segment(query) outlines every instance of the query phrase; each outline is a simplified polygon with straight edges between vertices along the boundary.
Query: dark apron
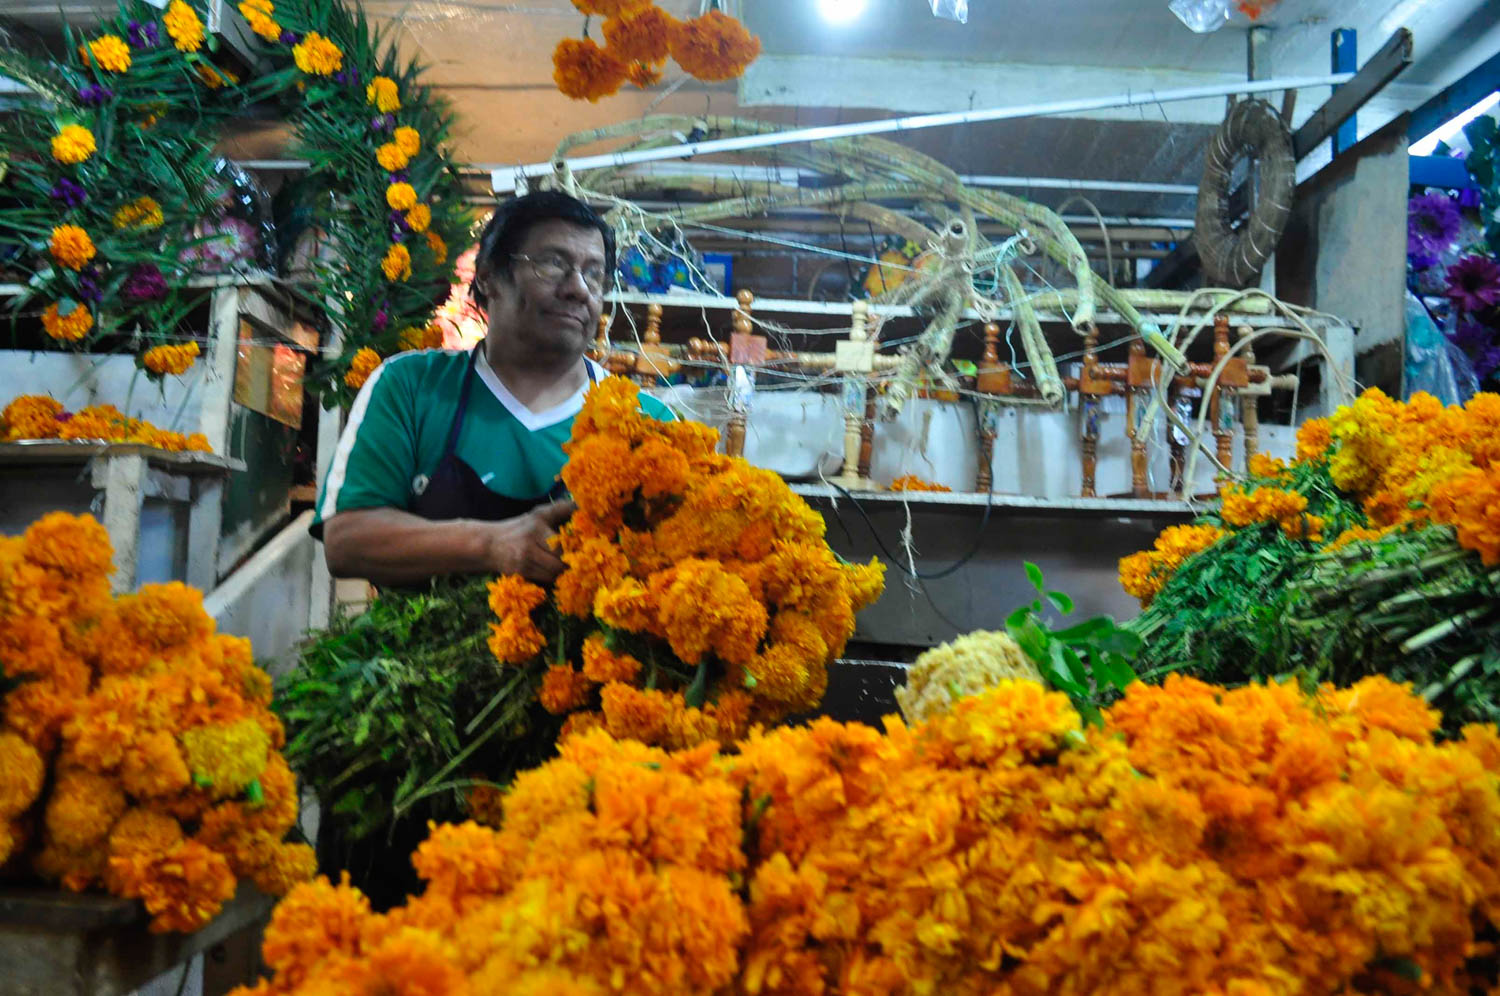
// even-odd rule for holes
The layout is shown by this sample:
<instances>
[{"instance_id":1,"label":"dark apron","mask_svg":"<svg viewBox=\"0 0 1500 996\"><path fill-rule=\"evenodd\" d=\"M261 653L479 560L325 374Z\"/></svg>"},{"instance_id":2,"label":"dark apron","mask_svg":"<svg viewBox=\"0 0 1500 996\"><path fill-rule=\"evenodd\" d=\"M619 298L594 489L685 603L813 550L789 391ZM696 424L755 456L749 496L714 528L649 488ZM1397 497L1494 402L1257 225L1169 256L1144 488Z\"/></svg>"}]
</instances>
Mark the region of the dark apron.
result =
<instances>
[{"instance_id":1,"label":"dark apron","mask_svg":"<svg viewBox=\"0 0 1500 996\"><path fill-rule=\"evenodd\" d=\"M465 518L494 521L517 517L544 503L558 500L566 496L566 487L559 479L549 491L536 498L516 498L498 493L486 486L473 468L457 456L455 451L465 417L477 361L477 350L483 348L482 342L472 354L463 380L457 409L448 431L441 459L424 488L409 504L408 511L429 520L447 520ZM597 382L592 366L585 359L585 369L591 385Z\"/></svg>"}]
</instances>

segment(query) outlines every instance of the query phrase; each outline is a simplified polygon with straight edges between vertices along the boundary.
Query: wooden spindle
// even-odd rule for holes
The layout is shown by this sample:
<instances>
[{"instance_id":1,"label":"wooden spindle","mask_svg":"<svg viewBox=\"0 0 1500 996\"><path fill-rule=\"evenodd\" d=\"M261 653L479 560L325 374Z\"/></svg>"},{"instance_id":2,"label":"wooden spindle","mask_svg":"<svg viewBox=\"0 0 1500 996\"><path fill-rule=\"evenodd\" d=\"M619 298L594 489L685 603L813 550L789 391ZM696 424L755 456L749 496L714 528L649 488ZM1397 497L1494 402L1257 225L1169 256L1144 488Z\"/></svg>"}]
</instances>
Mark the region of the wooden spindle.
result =
<instances>
[{"instance_id":1,"label":"wooden spindle","mask_svg":"<svg viewBox=\"0 0 1500 996\"><path fill-rule=\"evenodd\" d=\"M1232 462L1232 441L1230 388L1221 385L1216 387L1210 400L1210 416L1213 426L1217 459L1222 467L1230 469ZM1214 338L1214 359L1216 365L1229 353L1229 326L1227 316L1221 314L1215 317Z\"/></svg>"},{"instance_id":2,"label":"wooden spindle","mask_svg":"<svg viewBox=\"0 0 1500 996\"><path fill-rule=\"evenodd\" d=\"M1096 350L1098 338L1097 331L1091 324L1085 337L1085 350L1080 379L1082 472L1081 497L1096 497L1096 478L1099 429L1099 402L1096 396L1086 389L1086 383L1094 372L1097 362Z\"/></svg>"},{"instance_id":3,"label":"wooden spindle","mask_svg":"<svg viewBox=\"0 0 1500 996\"><path fill-rule=\"evenodd\" d=\"M1259 395L1244 389L1240 395L1240 419L1243 431L1243 464L1245 472L1249 474L1249 460L1259 452L1259 417L1258 413ZM1242 352L1246 365L1252 365L1256 362L1253 345L1247 343ZM1248 339L1254 332L1249 326L1240 326L1237 331L1241 340Z\"/></svg>"},{"instance_id":4,"label":"wooden spindle","mask_svg":"<svg viewBox=\"0 0 1500 996\"><path fill-rule=\"evenodd\" d=\"M1132 495L1137 498L1149 498L1147 441L1138 424L1139 406L1143 399L1141 388L1131 385L1127 389L1126 431L1131 445ZM1146 349L1143 341L1137 338L1130 346L1131 368L1135 368L1146 359Z\"/></svg>"}]
</instances>

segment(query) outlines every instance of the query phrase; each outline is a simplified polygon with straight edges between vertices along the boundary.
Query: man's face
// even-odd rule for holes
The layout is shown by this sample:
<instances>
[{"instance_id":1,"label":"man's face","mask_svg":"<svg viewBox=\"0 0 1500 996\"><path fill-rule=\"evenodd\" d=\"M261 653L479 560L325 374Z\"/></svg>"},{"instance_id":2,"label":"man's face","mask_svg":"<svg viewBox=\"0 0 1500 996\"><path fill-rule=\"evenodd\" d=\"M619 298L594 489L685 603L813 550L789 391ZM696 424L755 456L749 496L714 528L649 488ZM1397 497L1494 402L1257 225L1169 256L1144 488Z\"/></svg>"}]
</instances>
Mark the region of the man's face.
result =
<instances>
[{"instance_id":1,"label":"man's face","mask_svg":"<svg viewBox=\"0 0 1500 996\"><path fill-rule=\"evenodd\" d=\"M579 357L595 335L603 298L591 291L582 274L601 271L605 264L604 240L599 230L551 218L530 227L516 252L525 258L512 258L510 272L490 274L486 287L489 298L489 336L504 340L507 355L545 361ZM553 280L535 260L554 260L573 264L559 279Z\"/></svg>"}]
</instances>

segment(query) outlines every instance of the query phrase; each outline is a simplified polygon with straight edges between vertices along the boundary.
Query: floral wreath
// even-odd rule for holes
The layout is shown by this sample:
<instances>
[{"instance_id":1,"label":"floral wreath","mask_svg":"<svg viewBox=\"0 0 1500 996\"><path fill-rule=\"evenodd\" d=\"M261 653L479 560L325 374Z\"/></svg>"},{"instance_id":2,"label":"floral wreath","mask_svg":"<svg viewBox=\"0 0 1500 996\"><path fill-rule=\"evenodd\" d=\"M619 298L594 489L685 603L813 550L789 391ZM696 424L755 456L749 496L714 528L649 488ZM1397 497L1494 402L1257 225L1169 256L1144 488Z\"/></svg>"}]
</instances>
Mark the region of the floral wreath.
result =
<instances>
[{"instance_id":1,"label":"floral wreath","mask_svg":"<svg viewBox=\"0 0 1500 996\"><path fill-rule=\"evenodd\" d=\"M13 263L32 274L14 308L38 309L45 334L57 348L135 351L138 365L153 379L186 372L199 354L198 338L183 324L194 303L187 283L197 272L191 250L208 240L185 234L209 206L205 191L214 189L213 137L227 119L255 101L284 100L295 129L294 152L310 162L311 216L327 238L305 294L343 333L343 352L311 370L307 385L329 402L347 401L359 378L351 375L357 357L431 344L430 317L448 295L452 271L449 243L466 237L470 224L454 162L445 150L453 117L446 104L417 82L418 67L401 61L363 16L335 0L245 0L237 8L277 69L244 82L225 63L217 38L205 32L201 4L173 0L163 12L136 0L121 0L117 17L88 39L67 31L67 52L57 61L0 52L0 71L31 87L43 100L20 102L10 175L0 193L9 199L3 226L25 239Z\"/></svg>"}]
</instances>

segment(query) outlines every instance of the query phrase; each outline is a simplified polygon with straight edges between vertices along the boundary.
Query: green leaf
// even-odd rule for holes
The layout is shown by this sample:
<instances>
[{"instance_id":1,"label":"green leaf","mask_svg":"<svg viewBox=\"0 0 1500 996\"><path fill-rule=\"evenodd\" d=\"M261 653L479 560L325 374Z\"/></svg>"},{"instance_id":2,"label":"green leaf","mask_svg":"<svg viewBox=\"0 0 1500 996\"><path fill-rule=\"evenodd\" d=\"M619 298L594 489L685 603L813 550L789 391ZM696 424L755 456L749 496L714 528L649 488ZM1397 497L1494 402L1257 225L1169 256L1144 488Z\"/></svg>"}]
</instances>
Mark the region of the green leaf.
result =
<instances>
[{"instance_id":1,"label":"green leaf","mask_svg":"<svg viewBox=\"0 0 1500 996\"><path fill-rule=\"evenodd\" d=\"M1039 593L1044 592L1044 575L1040 568L1035 564L1029 561L1025 561L1023 566L1029 580Z\"/></svg>"},{"instance_id":2,"label":"green leaf","mask_svg":"<svg viewBox=\"0 0 1500 996\"><path fill-rule=\"evenodd\" d=\"M1074 602L1069 596L1062 592L1058 591L1048 591L1046 596L1058 610L1061 614L1066 615L1071 614L1074 610Z\"/></svg>"}]
</instances>

